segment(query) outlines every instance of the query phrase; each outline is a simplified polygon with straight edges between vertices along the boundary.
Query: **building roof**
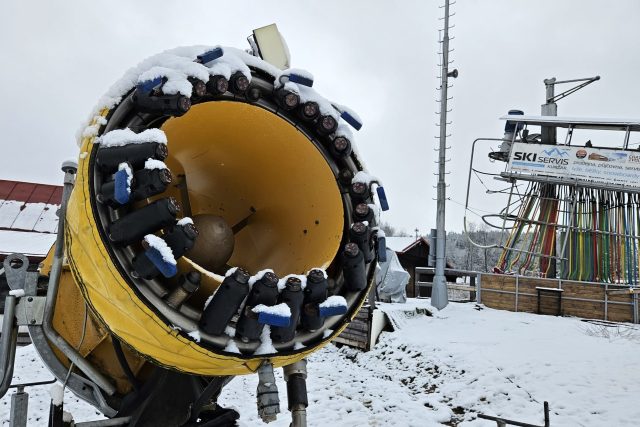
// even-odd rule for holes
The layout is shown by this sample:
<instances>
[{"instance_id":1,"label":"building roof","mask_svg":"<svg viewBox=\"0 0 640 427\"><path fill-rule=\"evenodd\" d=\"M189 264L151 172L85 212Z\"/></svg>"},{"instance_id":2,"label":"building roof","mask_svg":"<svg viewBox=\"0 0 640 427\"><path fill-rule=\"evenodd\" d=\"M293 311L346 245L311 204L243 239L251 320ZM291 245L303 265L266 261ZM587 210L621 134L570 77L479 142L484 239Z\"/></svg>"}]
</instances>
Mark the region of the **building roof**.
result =
<instances>
[{"instance_id":1,"label":"building roof","mask_svg":"<svg viewBox=\"0 0 640 427\"><path fill-rule=\"evenodd\" d=\"M404 237L390 236L386 236L385 239L386 247L396 252L404 252L405 249L414 244L417 240L413 237Z\"/></svg>"},{"instance_id":2,"label":"building roof","mask_svg":"<svg viewBox=\"0 0 640 427\"><path fill-rule=\"evenodd\" d=\"M58 223L57 211L60 205L62 197L62 186L5 180L0 180L0 259L5 255L16 252L37 257L42 257L47 253L55 240Z\"/></svg>"},{"instance_id":3,"label":"building roof","mask_svg":"<svg viewBox=\"0 0 640 427\"><path fill-rule=\"evenodd\" d=\"M0 259L4 259L4 257L13 253L20 253L32 258L36 261L42 259L48 252L55 242L56 234L52 233L46 233L28 232L8 230L0 230Z\"/></svg>"}]
</instances>

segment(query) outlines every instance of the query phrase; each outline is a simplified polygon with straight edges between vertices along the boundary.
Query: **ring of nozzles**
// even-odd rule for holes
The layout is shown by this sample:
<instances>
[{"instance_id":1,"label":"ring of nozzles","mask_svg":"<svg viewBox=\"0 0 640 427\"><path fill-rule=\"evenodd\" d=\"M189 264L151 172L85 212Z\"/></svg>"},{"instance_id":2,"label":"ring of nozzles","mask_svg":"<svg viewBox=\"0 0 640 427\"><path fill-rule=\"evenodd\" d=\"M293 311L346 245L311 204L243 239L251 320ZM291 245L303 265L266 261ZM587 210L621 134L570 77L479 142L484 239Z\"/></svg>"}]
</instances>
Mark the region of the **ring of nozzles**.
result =
<instances>
[{"instance_id":1,"label":"ring of nozzles","mask_svg":"<svg viewBox=\"0 0 640 427\"><path fill-rule=\"evenodd\" d=\"M179 331L198 340L200 345L217 352L233 351L247 357L254 356L261 343L261 335L268 324L275 351L288 352L319 343L340 327L363 302L375 268L377 247L375 210L370 183L352 182L354 175L363 168L352 149L351 135L340 130L336 116L322 114L316 101L301 102L299 94L279 84L277 80L260 69L250 67L251 79L237 71L228 79L221 75L212 75L207 82L190 77L193 91L190 97L179 94L165 95L160 84L150 89L137 85L109 113L99 132L103 136L116 129L130 129L138 134L147 129L158 129L169 117L187 114L192 105L220 100L249 103L265 109L295 124L323 154L334 172L343 197L345 217L343 237L339 252L326 272L319 270L308 271L302 284L300 276L277 277L273 272L249 272L239 269L231 269L205 309L191 306L186 298L198 289L199 275L196 271L177 271L175 266L163 262L163 247L169 247L176 259L187 254L198 237L198 231L190 220L180 219L180 207L176 200L162 197L134 209L133 204L162 194L173 180L170 171L157 163L148 164L149 159L162 162L168 155L168 145L156 142L108 146L94 144L90 157L91 198L102 238L128 284L169 324ZM166 277L179 276L178 289L167 289ZM284 310L268 310L277 304ZM289 323L283 321L288 307ZM229 325L235 328L236 336L229 332ZM236 345L229 351L231 339ZM252 290L260 289L258 298ZM256 310L259 305L266 309Z\"/></svg>"}]
</instances>

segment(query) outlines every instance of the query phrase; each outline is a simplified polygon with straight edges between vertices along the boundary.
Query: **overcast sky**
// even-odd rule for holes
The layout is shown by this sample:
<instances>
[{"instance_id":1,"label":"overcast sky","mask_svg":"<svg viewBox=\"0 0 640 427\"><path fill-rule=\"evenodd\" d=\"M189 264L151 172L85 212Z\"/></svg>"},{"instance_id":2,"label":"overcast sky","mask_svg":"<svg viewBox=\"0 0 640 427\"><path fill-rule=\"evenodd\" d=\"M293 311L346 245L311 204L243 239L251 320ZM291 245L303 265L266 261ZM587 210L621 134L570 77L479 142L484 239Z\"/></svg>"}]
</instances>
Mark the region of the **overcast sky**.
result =
<instances>
[{"instance_id":1,"label":"overcast sky","mask_svg":"<svg viewBox=\"0 0 640 427\"><path fill-rule=\"evenodd\" d=\"M255 28L275 22L290 46L293 67L310 70L316 78L314 86L323 96L356 109L365 123L356 140L371 173L382 179L392 208L383 219L411 233L416 226L425 235L435 224L435 188L436 106L438 30L442 11L439 1L222 1L112 1L107 2L6 0L0 3L0 94L0 178L61 184L60 162L78 155L74 135L102 93L129 68L148 56L175 46L201 44L246 47L246 36ZM514 106L537 115L544 96L543 78L555 76L561 79L601 75L602 80L559 103L559 115L639 117L640 86L638 82L640 26L640 1L594 1L460 0L453 7L452 58L461 75L453 83L449 163L447 229L461 230L471 142L478 137L502 137L503 123L496 119ZM472 190L472 205L476 210L494 211L500 204L486 196L478 184ZM497 173L501 166L484 161L478 165Z\"/></svg>"}]
</instances>

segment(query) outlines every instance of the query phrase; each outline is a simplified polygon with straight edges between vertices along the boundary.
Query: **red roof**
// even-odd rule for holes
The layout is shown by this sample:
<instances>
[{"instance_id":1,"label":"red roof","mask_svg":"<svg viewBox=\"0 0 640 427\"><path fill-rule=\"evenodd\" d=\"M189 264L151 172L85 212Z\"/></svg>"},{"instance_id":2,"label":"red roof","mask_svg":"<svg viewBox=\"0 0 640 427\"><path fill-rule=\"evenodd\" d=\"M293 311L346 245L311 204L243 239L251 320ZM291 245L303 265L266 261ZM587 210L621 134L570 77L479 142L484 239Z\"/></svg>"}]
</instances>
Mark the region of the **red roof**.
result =
<instances>
[{"instance_id":1,"label":"red roof","mask_svg":"<svg viewBox=\"0 0 640 427\"><path fill-rule=\"evenodd\" d=\"M15 252L23 253L31 257L36 261L40 260L47 252L55 240L58 222L58 218L56 214L62 199L62 186L4 180L0 180L0 261L8 254Z\"/></svg>"},{"instance_id":2,"label":"red roof","mask_svg":"<svg viewBox=\"0 0 640 427\"><path fill-rule=\"evenodd\" d=\"M61 186L4 180L0 180L0 201L10 200L19 201L26 203L40 203L60 205L62 197L62 186Z\"/></svg>"},{"instance_id":3,"label":"red roof","mask_svg":"<svg viewBox=\"0 0 640 427\"><path fill-rule=\"evenodd\" d=\"M14 181L0 180L0 230L14 230L47 233L55 233L58 221L56 214L62 198L62 187L60 186Z\"/></svg>"}]
</instances>

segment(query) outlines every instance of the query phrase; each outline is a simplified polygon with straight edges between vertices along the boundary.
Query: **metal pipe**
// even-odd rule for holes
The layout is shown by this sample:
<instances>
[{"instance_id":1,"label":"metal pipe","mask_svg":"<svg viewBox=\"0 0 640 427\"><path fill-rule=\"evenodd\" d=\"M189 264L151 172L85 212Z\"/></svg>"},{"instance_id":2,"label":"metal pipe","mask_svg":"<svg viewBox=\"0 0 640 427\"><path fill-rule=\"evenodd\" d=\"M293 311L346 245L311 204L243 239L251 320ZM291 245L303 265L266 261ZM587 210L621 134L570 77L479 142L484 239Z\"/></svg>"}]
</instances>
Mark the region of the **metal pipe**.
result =
<instances>
[{"instance_id":1,"label":"metal pipe","mask_svg":"<svg viewBox=\"0 0 640 427\"><path fill-rule=\"evenodd\" d=\"M564 275L567 270L567 266L568 258L566 255L566 248L569 237L568 233L569 233L570 228L567 228L565 231L563 244L562 245L561 253L563 257L561 277ZM571 208L569 224L567 224L567 227L571 227L573 223L574 212L575 212L576 201L575 190L571 200Z\"/></svg>"},{"instance_id":2,"label":"metal pipe","mask_svg":"<svg viewBox=\"0 0 640 427\"><path fill-rule=\"evenodd\" d=\"M283 367L283 372L285 380L287 384L288 406L292 416L291 427L307 427L306 408L308 405L308 400L305 380L307 376L306 364L306 360L304 359Z\"/></svg>"},{"instance_id":3,"label":"metal pipe","mask_svg":"<svg viewBox=\"0 0 640 427\"><path fill-rule=\"evenodd\" d=\"M59 220L53 261L48 284L42 327L46 337L52 344L60 349L66 357L82 371L92 381L108 394L113 395L116 391L115 386L109 382L106 376L99 372L54 330L52 323L53 316L56 304L58 288L61 274L64 252L64 230L67 204L74 184L74 176L77 169L77 166L71 162L64 162L62 168L63 172L65 173L62 202L59 211Z\"/></svg>"},{"instance_id":4,"label":"metal pipe","mask_svg":"<svg viewBox=\"0 0 640 427\"><path fill-rule=\"evenodd\" d=\"M558 84L569 83L586 81L593 80L597 80L601 77L597 76L593 76L595 77L581 78L573 79L558 81L557 80L552 83L553 84Z\"/></svg>"},{"instance_id":5,"label":"metal pipe","mask_svg":"<svg viewBox=\"0 0 640 427\"><path fill-rule=\"evenodd\" d=\"M472 147L471 156L469 169L467 186L465 202L465 210L463 219L463 223L464 233L467 238L473 245L482 249L501 248L503 247L500 245L480 245L475 243L471 238L467 230L467 214L469 202L470 187L470 183L473 169L473 165L475 150L475 146L478 141L502 141L502 139L494 138L478 138L472 142ZM513 192L514 182L512 182L510 193L509 202L507 206L509 206L512 192ZM503 226L504 229L504 223Z\"/></svg>"},{"instance_id":6,"label":"metal pipe","mask_svg":"<svg viewBox=\"0 0 640 427\"><path fill-rule=\"evenodd\" d=\"M519 279L519 275L516 276L515 291L515 312L518 312L518 303Z\"/></svg>"},{"instance_id":7,"label":"metal pipe","mask_svg":"<svg viewBox=\"0 0 640 427\"><path fill-rule=\"evenodd\" d=\"M119 426L128 425L132 417L119 417L117 418L108 419L104 420L92 421L77 423L74 425L77 427L102 427Z\"/></svg>"},{"instance_id":8,"label":"metal pipe","mask_svg":"<svg viewBox=\"0 0 640 427\"><path fill-rule=\"evenodd\" d=\"M605 289L604 316L604 320L608 320L608 283L605 283Z\"/></svg>"},{"instance_id":9,"label":"metal pipe","mask_svg":"<svg viewBox=\"0 0 640 427\"><path fill-rule=\"evenodd\" d=\"M549 406L548 401L544 401L543 403L544 417L544 427L550 427L550 421Z\"/></svg>"},{"instance_id":10,"label":"metal pipe","mask_svg":"<svg viewBox=\"0 0 640 427\"><path fill-rule=\"evenodd\" d=\"M3 320L1 341L0 342L0 377L2 380L0 383L0 398L5 395L10 385L12 379L13 373L15 356L18 328L15 321L15 317L17 298L12 295L8 295L5 299L4 315Z\"/></svg>"}]
</instances>

